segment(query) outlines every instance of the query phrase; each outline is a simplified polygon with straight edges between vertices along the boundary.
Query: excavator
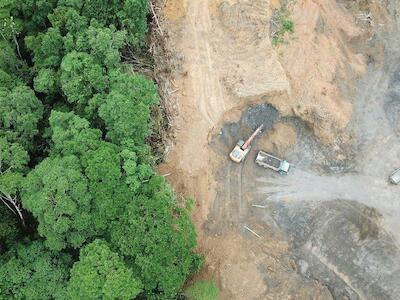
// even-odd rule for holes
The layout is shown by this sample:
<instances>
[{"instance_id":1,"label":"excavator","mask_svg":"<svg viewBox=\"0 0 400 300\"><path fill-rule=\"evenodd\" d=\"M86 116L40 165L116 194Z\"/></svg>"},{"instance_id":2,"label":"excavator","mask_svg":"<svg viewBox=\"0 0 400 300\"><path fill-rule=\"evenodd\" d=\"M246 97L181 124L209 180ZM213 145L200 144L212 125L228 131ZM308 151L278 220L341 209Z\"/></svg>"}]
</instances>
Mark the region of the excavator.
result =
<instances>
[{"instance_id":1,"label":"excavator","mask_svg":"<svg viewBox=\"0 0 400 300\"><path fill-rule=\"evenodd\" d=\"M229 156L231 160L237 163L241 163L245 158L249 152L251 147L251 144L255 137L261 132L263 128L263 124L261 124L245 142L243 140L239 140L235 147L234 148L231 152Z\"/></svg>"}]
</instances>

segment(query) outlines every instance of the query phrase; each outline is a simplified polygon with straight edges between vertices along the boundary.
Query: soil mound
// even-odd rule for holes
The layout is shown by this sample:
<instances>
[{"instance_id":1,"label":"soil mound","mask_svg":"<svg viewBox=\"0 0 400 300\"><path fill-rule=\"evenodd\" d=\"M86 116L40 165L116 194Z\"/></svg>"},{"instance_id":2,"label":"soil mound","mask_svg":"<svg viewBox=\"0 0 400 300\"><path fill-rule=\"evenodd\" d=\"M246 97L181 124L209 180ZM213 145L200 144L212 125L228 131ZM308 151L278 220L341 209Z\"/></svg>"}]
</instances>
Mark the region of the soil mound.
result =
<instances>
[{"instance_id":1,"label":"soil mound","mask_svg":"<svg viewBox=\"0 0 400 300\"><path fill-rule=\"evenodd\" d=\"M269 21L271 17L271 12L268 8L268 1L264 0L257 0L253 1L240 1L233 3L230 1L224 1L218 7L219 24L223 34L221 41L223 45L219 54L221 63L221 71L225 85L236 97L243 98L259 99L264 96L288 94L290 89L288 80L269 39Z\"/></svg>"}]
</instances>

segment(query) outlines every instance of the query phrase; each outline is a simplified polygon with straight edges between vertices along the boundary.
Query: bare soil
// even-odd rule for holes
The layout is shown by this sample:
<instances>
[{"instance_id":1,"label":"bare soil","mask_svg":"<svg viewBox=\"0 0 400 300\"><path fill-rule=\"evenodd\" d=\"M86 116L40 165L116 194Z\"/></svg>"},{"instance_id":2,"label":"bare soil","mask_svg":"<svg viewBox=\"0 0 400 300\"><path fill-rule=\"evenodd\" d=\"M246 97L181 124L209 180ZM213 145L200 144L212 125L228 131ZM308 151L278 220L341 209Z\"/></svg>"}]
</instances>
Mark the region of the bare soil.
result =
<instances>
[{"instance_id":1,"label":"bare soil","mask_svg":"<svg viewBox=\"0 0 400 300\"><path fill-rule=\"evenodd\" d=\"M159 64L168 63L173 71L166 75L160 73L160 84L175 99L166 103L174 113L172 142L165 163L159 167L160 174L171 174L166 178L183 196L196 198L196 208L193 216L198 233L199 251L205 255L206 265L198 277L216 280L220 286L222 299L367 299L396 299L400 278L399 222L400 208L397 187L388 185L386 178L399 161L400 145L400 92L397 84L400 80L400 53L397 46L396 0L388 1L384 5L369 1L299 0L295 1L239 0L169 0L162 1L161 22L170 56ZM255 166L254 157L259 148L289 159L295 165L290 175L284 177ZM285 37L286 42L275 47L271 45L270 27L275 11L284 8L290 13L295 24L295 33ZM265 125L265 132L258 138L245 162L236 166L227 156L239 138L246 138L261 122Z\"/></svg>"}]
</instances>

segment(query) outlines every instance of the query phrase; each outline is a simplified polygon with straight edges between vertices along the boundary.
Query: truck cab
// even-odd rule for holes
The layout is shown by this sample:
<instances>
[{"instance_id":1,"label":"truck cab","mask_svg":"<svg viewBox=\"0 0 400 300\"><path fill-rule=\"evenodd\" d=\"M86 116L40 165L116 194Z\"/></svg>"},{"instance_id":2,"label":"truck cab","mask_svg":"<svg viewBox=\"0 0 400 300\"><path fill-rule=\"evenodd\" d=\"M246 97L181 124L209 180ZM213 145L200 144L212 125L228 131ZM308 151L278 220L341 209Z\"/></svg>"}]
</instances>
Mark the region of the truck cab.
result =
<instances>
[{"instance_id":1,"label":"truck cab","mask_svg":"<svg viewBox=\"0 0 400 300\"><path fill-rule=\"evenodd\" d=\"M291 167L290 163L285 160L282 160L281 163L279 170L280 169L279 171L284 173L288 173L290 169L290 165Z\"/></svg>"}]
</instances>

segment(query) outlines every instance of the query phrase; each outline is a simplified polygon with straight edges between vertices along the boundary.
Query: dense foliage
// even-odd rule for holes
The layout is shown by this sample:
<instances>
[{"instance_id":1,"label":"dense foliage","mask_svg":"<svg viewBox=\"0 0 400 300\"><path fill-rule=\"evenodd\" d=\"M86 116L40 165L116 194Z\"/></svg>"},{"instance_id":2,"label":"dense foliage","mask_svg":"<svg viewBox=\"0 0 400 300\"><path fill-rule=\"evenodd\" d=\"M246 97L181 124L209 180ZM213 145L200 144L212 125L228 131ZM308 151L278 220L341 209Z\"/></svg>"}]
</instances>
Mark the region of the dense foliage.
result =
<instances>
[{"instance_id":1,"label":"dense foliage","mask_svg":"<svg viewBox=\"0 0 400 300\"><path fill-rule=\"evenodd\" d=\"M71 277L68 284L68 293L72 299L134 299L141 291L141 282L135 278L132 270L126 266L121 257L116 253L112 251L106 242L100 240L96 240L84 248L80 252L80 260L76 262L71 270Z\"/></svg>"},{"instance_id":2,"label":"dense foliage","mask_svg":"<svg viewBox=\"0 0 400 300\"><path fill-rule=\"evenodd\" d=\"M21 243L14 245L14 247L0 258L1 267L0 268L0 292L4 298L27 299L61 299L65 297L65 287L67 282L68 270L72 258L67 254L50 252L45 247L41 241L32 241L27 243Z\"/></svg>"},{"instance_id":3,"label":"dense foliage","mask_svg":"<svg viewBox=\"0 0 400 300\"><path fill-rule=\"evenodd\" d=\"M173 192L162 177L154 173L154 159L146 142L152 130L151 110L158 105L158 91L152 80L133 72L121 53L142 53L145 49L145 38L147 30L148 0L109 1L57 0L0 0L0 257L0 299L132 299L136 297L152 299L173 299L179 294L186 279L201 267L202 259L193 252L196 245L196 235L186 207L179 205Z\"/></svg>"}]
</instances>

